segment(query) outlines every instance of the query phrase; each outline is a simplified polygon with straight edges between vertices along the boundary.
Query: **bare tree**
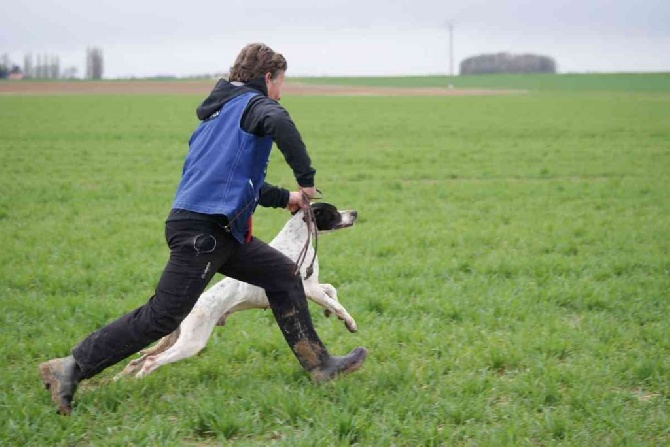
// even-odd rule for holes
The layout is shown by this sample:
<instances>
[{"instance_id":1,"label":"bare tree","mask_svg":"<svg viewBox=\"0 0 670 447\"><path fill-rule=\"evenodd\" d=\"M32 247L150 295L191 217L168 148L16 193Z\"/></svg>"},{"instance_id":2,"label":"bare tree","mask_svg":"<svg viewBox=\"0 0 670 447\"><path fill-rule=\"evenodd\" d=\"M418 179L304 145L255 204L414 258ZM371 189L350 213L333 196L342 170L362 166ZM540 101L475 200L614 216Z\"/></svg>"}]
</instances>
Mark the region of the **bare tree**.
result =
<instances>
[{"instance_id":1,"label":"bare tree","mask_svg":"<svg viewBox=\"0 0 670 447\"><path fill-rule=\"evenodd\" d=\"M59 79L60 77L60 60L58 56L52 55L50 59L49 70L49 76L47 76L51 79Z\"/></svg>"},{"instance_id":2,"label":"bare tree","mask_svg":"<svg viewBox=\"0 0 670 447\"><path fill-rule=\"evenodd\" d=\"M91 79L92 77L92 55L91 51L92 51L90 47L88 47L86 51L86 69L85 78L87 79Z\"/></svg>"},{"instance_id":3,"label":"bare tree","mask_svg":"<svg viewBox=\"0 0 670 447\"><path fill-rule=\"evenodd\" d=\"M102 79L104 70L104 63L102 49L94 47L92 48L87 48L86 65L86 79Z\"/></svg>"},{"instance_id":4,"label":"bare tree","mask_svg":"<svg viewBox=\"0 0 670 447\"><path fill-rule=\"evenodd\" d=\"M24 77L29 78L35 77L34 76L32 54L28 53L24 55L24 68L23 66Z\"/></svg>"},{"instance_id":5,"label":"bare tree","mask_svg":"<svg viewBox=\"0 0 670 447\"><path fill-rule=\"evenodd\" d=\"M41 55L38 53L36 56L36 60L32 75L35 78L40 78L40 69L41 59Z\"/></svg>"}]
</instances>

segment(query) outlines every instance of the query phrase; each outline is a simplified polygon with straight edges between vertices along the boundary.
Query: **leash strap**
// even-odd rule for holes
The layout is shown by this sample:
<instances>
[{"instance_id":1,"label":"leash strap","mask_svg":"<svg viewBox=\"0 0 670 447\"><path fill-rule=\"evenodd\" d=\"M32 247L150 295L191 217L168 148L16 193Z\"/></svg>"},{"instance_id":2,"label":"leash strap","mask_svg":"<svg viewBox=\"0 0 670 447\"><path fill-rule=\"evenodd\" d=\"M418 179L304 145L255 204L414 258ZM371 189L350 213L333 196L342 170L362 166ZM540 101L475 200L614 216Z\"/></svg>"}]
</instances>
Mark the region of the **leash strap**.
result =
<instances>
[{"instance_id":1,"label":"leash strap","mask_svg":"<svg viewBox=\"0 0 670 447\"><path fill-rule=\"evenodd\" d=\"M304 246L303 246L296 262L297 266L295 274L299 276L301 266L304 264L311 241L313 236L315 245L314 250L314 254L310 264L306 270L306 275L303 279L307 279L312 276L318 248L318 230L316 224L316 218L310 204L310 198L302 191L302 198L303 202L309 205L303 209L305 215L304 217L307 227L307 238Z\"/></svg>"}]
</instances>

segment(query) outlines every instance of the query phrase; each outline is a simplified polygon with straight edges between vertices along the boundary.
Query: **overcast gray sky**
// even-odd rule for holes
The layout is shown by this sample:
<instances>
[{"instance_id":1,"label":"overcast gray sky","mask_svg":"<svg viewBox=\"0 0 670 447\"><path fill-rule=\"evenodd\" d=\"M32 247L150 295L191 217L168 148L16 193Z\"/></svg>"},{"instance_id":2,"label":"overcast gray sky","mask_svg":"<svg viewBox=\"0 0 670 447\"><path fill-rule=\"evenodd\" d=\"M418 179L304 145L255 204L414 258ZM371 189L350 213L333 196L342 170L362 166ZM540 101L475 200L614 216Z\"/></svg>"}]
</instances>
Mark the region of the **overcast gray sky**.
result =
<instances>
[{"instance_id":1,"label":"overcast gray sky","mask_svg":"<svg viewBox=\"0 0 670 447\"><path fill-rule=\"evenodd\" d=\"M289 64L289 75L386 75L447 74L449 70L448 21L454 22L454 57L456 65L467 56L491 52L533 52L555 57L560 72L617 71L670 71L670 0L510 0L494 1L472 0L331 0L324 2L305 0L198 1L118 0L39 0L3 1L0 19L0 53L8 53L14 62L22 65L25 52L60 55L61 67L76 66L83 75L86 46L97 46L103 49L105 61L105 77L140 76L159 74L183 75L226 71L243 45L252 41L263 41L285 55Z\"/></svg>"}]
</instances>

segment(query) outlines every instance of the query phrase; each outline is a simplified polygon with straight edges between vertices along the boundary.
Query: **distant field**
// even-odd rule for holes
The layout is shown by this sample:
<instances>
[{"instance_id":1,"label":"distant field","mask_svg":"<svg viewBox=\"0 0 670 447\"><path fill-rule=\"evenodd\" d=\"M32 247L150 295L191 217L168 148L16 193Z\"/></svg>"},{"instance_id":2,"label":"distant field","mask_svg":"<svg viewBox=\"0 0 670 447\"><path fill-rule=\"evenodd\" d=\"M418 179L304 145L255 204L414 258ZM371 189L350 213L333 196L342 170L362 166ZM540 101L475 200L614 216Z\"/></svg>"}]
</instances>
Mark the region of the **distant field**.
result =
<instances>
[{"instance_id":1,"label":"distant field","mask_svg":"<svg viewBox=\"0 0 670 447\"><path fill-rule=\"evenodd\" d=\"M364 344L371 354L361 371L323 387L310 384L286 345L269 312L249 311L233 315L199 356L160 369L145 379L111 381L123 363L82 384L71 419L58 417L37 376L38 363L63 354L90 331L145 302L150 295L167 258L163 228L202 95L0 95L0 445L15 446L213 446L217 445L338 446L670 446L670 101L666 75L631 76L636 86L624 88L618 75L617 92L584 93L577 87L521 95L469 97L287 96L282 101L301 130L317 169L317 185L330 203L360 212L356 227L319 238L321 280L338 286L340 300L357 320L359 332L353 335L312 305L316 329L335 355ZM286 211L259 209L255 223L256 235L268 241L288 218ZM274 149L268 180L291 188L295 183L279 152ZM576 78L583 84L601 85L597 78ZM499 83L495 88L530 88Z\"/></svg>"},{"instance_id":2,"label":"distant field","mask_svg":"<svg viewBox=\"0 0 670 447\"><path fill-rule=\"evenodd\" d=\"M670 92L670 73L659 73L655 74L589 74L531 75L477 75L452 77L444 76L392 77L334 77L290 78L291 81L311 84L372 86L379 87L407 87L445 88L450 85L455 88L500 89L513 89L537 91L605 91L652 92Z\"/></svg>"},{"instance_id":3,"label":"distant field","mask_svg":"<svg viewBox=\"0 0 670 447\"><path fill-rule=\"evenodd\" d=\"M0 95L86 95L90 94L109 95L121 95L125 94L142 95L198 95L202 97L210 91L216 83L217 79L177 80L153 79L137 80L68 81L52 81L32 80L12 82L0 82ZM389 87L377 86L309 84L300 82L293 82L289 80L283 87L283 97L300 96L483 96L526 93L525 90L477 89L467 89L416 87Z\"/></svg>"},{"instance_id":4,"label":"distant field","mask_svg":"<svg viewBox=\"0 0 670 447\"><path fill-rule=\"evenodd\" d=\"M283 96L339 96L477 96L495 94L534 93L638 93L657 94L670 93L670 73L646 74L542 75L497 75L448 77L444 76L394 77L288 77ZM32 80L16 82L0 81L0 95L13 94L166 94L205 95L217 83L215 79L145 79L139 80L71 81L42 81Z\"/></svg>"}]
</instances>

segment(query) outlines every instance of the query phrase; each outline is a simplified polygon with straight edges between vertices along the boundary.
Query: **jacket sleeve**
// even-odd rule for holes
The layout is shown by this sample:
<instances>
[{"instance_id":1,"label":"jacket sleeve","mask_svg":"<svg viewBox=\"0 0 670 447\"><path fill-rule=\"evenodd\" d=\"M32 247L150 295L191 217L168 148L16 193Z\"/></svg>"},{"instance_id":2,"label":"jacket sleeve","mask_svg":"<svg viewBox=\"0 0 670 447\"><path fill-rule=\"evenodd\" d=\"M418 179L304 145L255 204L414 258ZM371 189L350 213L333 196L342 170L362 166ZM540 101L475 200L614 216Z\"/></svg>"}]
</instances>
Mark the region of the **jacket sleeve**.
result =
<instances>
[{"instance_id":1,"label":"jacket sleeve","mask_svg":"<svg viewBox=\"0 0 670 447\"><path fill-rule=\"evenodd\" d=\"M307 187L314 186L315 169L311 166L311 161L301 136L286 110L277 102L265 96L260 95L251 100L242 116L241 125L244 130L258 136L270 136L282 153L287 163L292 169L297 182L300 186Z\"/></svg>"},{"instance_id":2,"label":"jacket sleeve","mask_svg":"<svg viewBox=\"0 0 670 447\"><path fill-rule=\"evenodd\" d=\"M283 208L287 207L289 199L289 191L283 188L278 187L265 182L261 187L259 197L259 205L266 207Z\"/></svg>"}]
</instances>

